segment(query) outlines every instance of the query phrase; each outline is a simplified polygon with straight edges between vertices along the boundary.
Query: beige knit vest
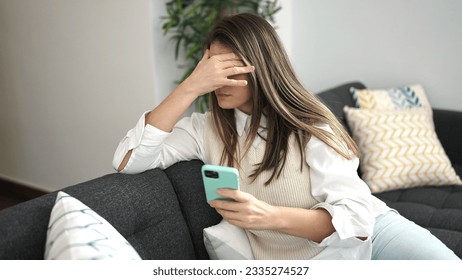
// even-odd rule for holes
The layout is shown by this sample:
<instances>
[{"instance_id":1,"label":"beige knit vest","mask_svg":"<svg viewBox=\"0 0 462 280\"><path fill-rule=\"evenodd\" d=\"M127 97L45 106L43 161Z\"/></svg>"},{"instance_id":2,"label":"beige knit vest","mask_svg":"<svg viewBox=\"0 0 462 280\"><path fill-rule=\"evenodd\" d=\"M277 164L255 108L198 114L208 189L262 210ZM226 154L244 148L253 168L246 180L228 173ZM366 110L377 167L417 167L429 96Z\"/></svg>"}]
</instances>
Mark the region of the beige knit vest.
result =
<instances>
[{"instance_id":1,"label":"beige knit vest","mask_svg":"<svg viewBox=\"0 0 462 280\"><path fill-rule=\"evenodd\" d=\"M271 176L272 172L266 171L260 174L253 183L249 176L255 168L255 164L260 163L263 157L265 149L265 141L260 141L257 147L252 146L240 161L241 165L239 171L241 191L249 193L256 197L256 198L274 206L280 206L302 208L309 209L319 202L311 195L311 191L309 171L309 166L305 163L303 167L303 172L300 172L301 155L295 142L295 138L291 137L289 141L289 148L286 162L282 173L279 178L274 178L272 182L268 186L264 186L264 182ZM313 247L307 239L297 237L276 231L268 230L246 230L255 259L310 259L322 251L324 247ZM205 118L204 139L204 144L205 160L207 164L212 164L219 165L223 149L223 145L214 127L211 115L208 113ZM246 133L239 138L239 150L244 151Z\"/></svg>"}]
</instances>

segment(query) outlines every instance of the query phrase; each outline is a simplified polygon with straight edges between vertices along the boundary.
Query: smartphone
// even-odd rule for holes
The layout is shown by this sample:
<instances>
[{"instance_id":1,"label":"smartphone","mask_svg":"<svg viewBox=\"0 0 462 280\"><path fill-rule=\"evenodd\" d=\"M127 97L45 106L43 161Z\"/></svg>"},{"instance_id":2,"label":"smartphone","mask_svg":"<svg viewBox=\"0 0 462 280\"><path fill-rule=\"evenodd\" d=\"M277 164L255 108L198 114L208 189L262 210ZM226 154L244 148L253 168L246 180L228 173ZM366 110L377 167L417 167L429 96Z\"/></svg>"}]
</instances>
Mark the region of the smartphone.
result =
<instances>
[{"instance_id":1,"label":"smartphone","mask_svg":"<svg viewBox=\"0 0 462 280\"><path fill-rule=\"evenodd\" d=\"M220 196L216 193L217 189L222 188L232 189L239 190L239 176L237 168L214 165L203 165L201 169L203 182L205 189L206 199L209 204L213 200L217 199L228 200L232 200L225 197Z\"/></svg>"}]
</instances>

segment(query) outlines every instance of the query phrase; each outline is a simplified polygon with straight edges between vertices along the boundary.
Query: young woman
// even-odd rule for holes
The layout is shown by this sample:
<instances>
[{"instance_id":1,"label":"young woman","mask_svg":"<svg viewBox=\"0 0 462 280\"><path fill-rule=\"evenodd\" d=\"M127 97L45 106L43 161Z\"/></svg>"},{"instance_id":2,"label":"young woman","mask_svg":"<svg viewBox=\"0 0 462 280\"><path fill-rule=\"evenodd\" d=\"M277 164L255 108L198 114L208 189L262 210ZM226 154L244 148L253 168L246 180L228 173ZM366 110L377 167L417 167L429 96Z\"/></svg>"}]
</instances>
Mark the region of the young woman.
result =
<instances>
[{"instance_id":1,"label":"young woman","mask_svg":"<svg viewBox=\"0 0 462 280\"><path fill-rule=\"evenodd\" d=\"M211 204L225 220L244 229L248 236L255 259L321 259L326 258L343 259L458 259L456 255L428 231L405 219L372 195L368 187L357 175L359 149L339 122L326 106L304 88L297 78L274 29L267 21L253 14L239 14L222 20L210 33L203 57L191 75L184 81L155 109L144 114L133 129L122 139L114 155L113 165L119 172L136 173L158 167L164 169L179 161L199 159L208 164L233 166L239 169L241 191L221 189L218 194L232 198L235 202L215 200ZM204 114L195 113L185 119L181 117L198 97L211 92L211 111Z\"/></svg>"}]
</instances>

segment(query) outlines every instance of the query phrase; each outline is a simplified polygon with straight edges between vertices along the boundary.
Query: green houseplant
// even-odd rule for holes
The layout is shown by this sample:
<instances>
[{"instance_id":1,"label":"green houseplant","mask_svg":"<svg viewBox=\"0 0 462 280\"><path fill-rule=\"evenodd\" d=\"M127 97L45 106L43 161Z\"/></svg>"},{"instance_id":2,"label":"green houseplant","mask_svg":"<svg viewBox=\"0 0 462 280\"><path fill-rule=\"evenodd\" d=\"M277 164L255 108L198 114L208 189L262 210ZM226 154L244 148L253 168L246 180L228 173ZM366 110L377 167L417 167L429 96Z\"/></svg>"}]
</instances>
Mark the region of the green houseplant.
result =
<instances>
[{"instance_id":1,"label":"green houseplant","mask_svg":"<svg viewBox=\"0 0 462 280\"><path fill-rule=\"evenodd\" d=\"M190 75L201 58L202 54L203 43L214 24L224 16L245 12L257 14L274 23L274 16L281 8L278 4L277 0L173 0L166 3L167 16L163 17L163 25L164 35L170 35L175 45L175 59L178 60L181 53L184 60L179 66L184 71L177 83L181 82ZM198 99L196 104L199 111L203 112L207 110L209 106L208 99L208 94Z\"/></svg>"}]
</instances>

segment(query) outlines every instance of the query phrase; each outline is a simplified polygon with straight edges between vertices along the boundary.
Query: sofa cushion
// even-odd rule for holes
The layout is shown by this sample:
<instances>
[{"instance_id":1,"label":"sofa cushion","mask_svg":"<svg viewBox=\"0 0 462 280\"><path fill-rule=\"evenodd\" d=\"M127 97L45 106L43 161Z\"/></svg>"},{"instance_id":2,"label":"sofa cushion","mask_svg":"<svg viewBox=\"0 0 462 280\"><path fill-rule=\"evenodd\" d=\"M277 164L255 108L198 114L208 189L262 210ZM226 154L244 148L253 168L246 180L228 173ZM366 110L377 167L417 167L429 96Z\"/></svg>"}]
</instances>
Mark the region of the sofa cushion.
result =
<instances>
[{"instance_id":1,"label":"sofa cushion","mask_svg":"<svg viewBox=\"0 0 462 280\"><path fill-rule=\"evenodd\" d=\"M462 182L452 166L434 130L433 125L429 122L427 112L423 109L392 110L384 111L369 110L345 107L344 111L353 137L361 152L360 170L362 179L368 184L372 192L379 192L425 185L437 185L462 184Z\"/></svg>"},{"instance_id":2,"label":"sofa cushion","mask_svg":"<svg viewBox=\"0 0 462 280\"><path fill-rule=\"evenodd\" d=\"M140 256L121 234L107 221L85 204L64 192L60 191L57 195L55 204L51 212L47 234L47 239L44 258L48 260L95 260L108 259L131 260L141 260Z\"/></svg>"},{"instance_id":3,"label":"sofa cushion","mask_svg":"<svg viewBox=\"0 0 462 280\"><path fill-rule=\"evenodd\" d=\"M458 185L451 185L447 186L421 186L413 188L396 190L373 194L383 201L389 206L397 210L400 214L413 221L417 224L426 228L430 231L449 247L460 257L462 257L462 186Z\"/></svg>"}]
</instances>

